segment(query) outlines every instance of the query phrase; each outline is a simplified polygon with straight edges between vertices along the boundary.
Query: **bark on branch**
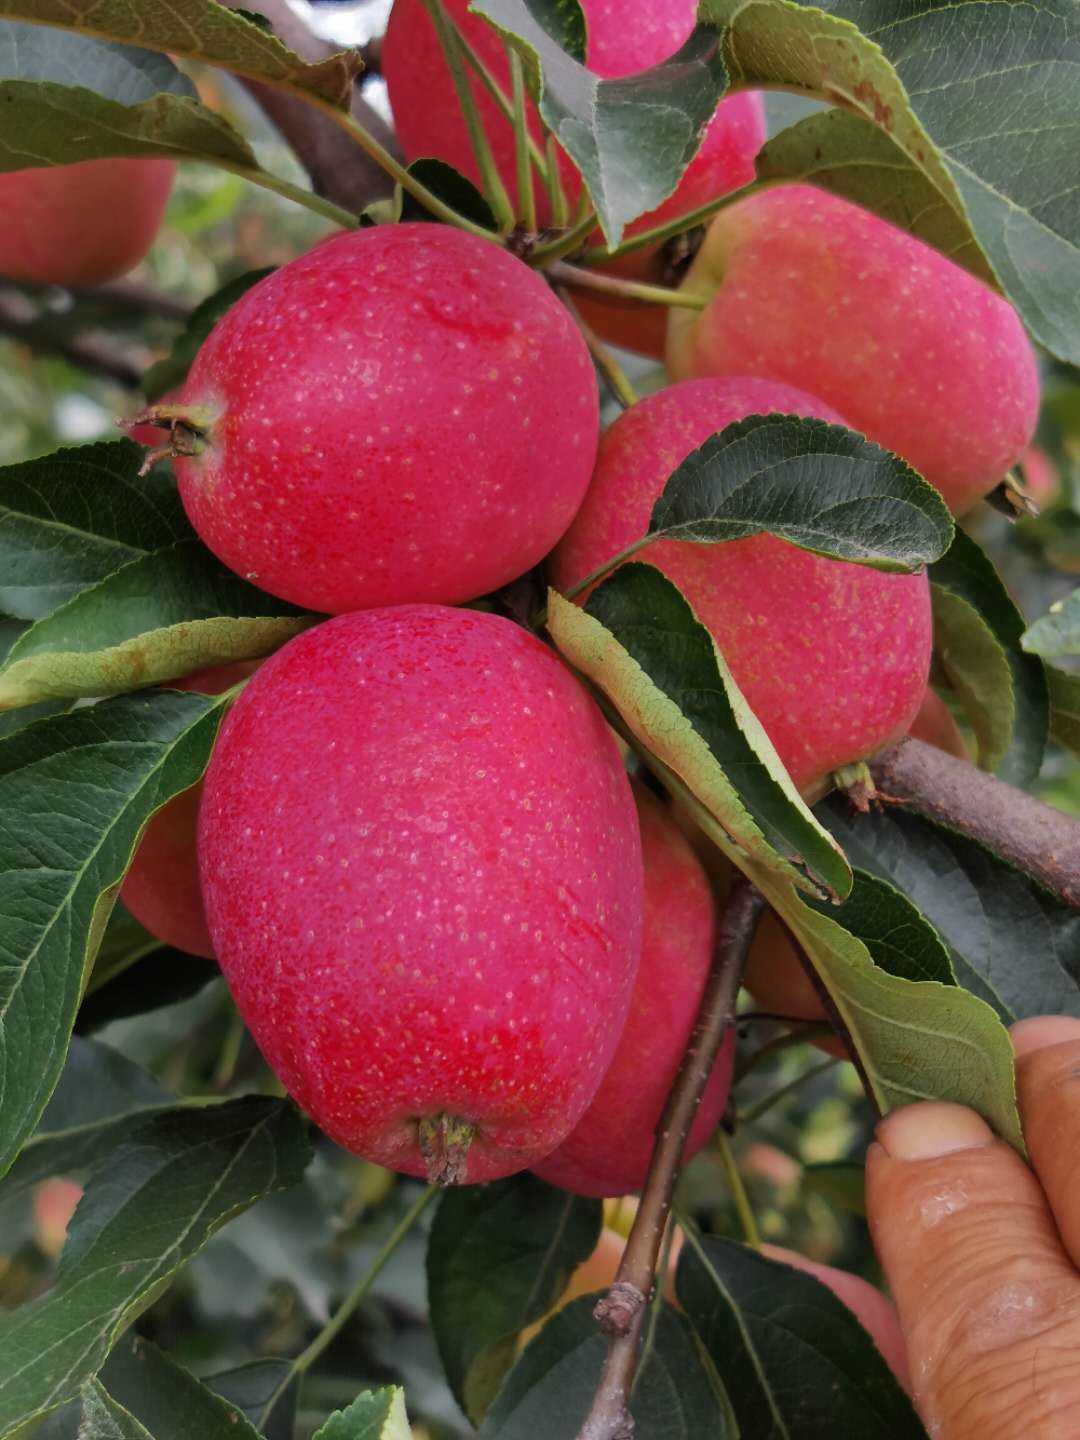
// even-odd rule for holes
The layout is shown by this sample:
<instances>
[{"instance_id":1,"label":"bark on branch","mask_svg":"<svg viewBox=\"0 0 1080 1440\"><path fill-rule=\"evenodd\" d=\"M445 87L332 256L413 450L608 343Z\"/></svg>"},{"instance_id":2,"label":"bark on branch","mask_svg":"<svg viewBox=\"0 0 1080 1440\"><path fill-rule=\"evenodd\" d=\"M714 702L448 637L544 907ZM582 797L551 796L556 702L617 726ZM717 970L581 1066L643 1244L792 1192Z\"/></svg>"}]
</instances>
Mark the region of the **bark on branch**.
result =
<instances>
[{"instance_id":1,"label":"bark on branch","mask_svg":"<svg viewBox=\"0 0 1080 1440\"><path fill-rule=\"evenodd\" d=\"M630 1394L647 1307L685 1144L704 1088L727 1030L734 1024L736 1002L750 946L765 903L762 896L744 876L737 874L719 927L714 962L691 1037L659 1123L649 1171L631 1232L613 1285L593 1312L610 1343L594 1401L577 1440L632 1440L635 1425L630 1412Z\"/></svg>"},{"instance_id":2,"label":"bark on branch","mask_svg":"<svg viewBox=\"0 0 1080 1440\"><path fill-rule=\"evenodd\" d=\"M1080 908L1080 821L974 767L969 763L918 740L909 737L871 761L870 770L881 796L904 802L907 807L985 845L992 852L1029 875L1069 906Z\"/></svg>"},{"instance_id":3,"label":"bark on branch","mask_svg":"<svg viewBox=\"0 0 1080 1440\"><path fill-rule=\"evenodd\" d=\"M105 377L129 389L136 390L140 386L142 374L149 357L144 354L137 357L119 350L106 338L90 332L69 334L41 317L36 308L16 288L0 285L0 333L26 345L36 353L58 355L82 369Z\"/></svg>"}]
</instances>

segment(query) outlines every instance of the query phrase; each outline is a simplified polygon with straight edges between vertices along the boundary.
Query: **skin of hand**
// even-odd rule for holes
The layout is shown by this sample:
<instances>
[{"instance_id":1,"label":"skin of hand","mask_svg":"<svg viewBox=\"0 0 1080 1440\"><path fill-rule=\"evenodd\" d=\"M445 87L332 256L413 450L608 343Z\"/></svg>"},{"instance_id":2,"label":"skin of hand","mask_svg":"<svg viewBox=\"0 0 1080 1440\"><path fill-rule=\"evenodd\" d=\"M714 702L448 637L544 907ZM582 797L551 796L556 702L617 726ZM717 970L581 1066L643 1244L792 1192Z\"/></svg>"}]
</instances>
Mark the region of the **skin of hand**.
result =
<instances>
[{"instance_id":1,"label":"skin of hand","mask_svg":"<svg viewBox=\"0 0 1080 1440\"><path fill-rule=\"evenodd\" d=\"M926 1102L903 1108L882 1120L867 1159L867 1208L874 1240L895 1299L906 1343L914 1400L932 1440L1070 1440L1080 1436L1080 1018L1042 1017L1021 1021L1011 1030L1017 1058L1017 1087L1030 1167L973 1112L949 1103Z\"/></svg>"}]
</instances>

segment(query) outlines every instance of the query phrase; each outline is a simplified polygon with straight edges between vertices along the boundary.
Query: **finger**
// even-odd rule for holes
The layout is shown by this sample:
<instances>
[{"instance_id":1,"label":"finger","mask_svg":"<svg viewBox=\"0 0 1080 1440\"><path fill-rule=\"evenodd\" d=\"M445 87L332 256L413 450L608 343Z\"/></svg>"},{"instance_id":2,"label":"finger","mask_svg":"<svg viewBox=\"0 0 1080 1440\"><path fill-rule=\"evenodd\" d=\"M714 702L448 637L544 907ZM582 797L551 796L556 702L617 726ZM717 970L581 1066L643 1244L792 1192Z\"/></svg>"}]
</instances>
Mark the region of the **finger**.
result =
<instances>
[{"instance_id":1,"label":"finger","mask_svg":"<svg viewBox=\"0 0 1080 1440\"><path fill-rule=\"evenodd\" d=\"M1032 1163L1047 1198L1064 1245L1075 1265L1080 1265L1080 1065L1080 1020L1067 1017L1045 1017L1022 1021L1011 1029L1017 1057L1017 1086L1025 1137Z\"/></svg>"},{"instance_id":2,"label":"finger","mask_svg":"<svg viewBox=\"0 0 1080 1440\"><path fill-rule=\"evenodd\" d=\"M867 1204L872 1233L897 1304L908 1352L914 1398L931 1435L941 1440L1075 1440L1080 1402L1080 1279L1064 1251L1039 1182L1017 1154L997 1139L975 1113L946 1103L922 1103L894 1112L881 1124L867 1161Z\"/></svg>"},{"instance_id":3,"label":"finger","mask_svg":"<svg viewBox=\"0 0 1080 1440\"><path fill-rule=\"evenodd\" d=\"M911 1387L904 1342L895 1308L881 1291L859 1276L811 1260L797 1252L765 1243L761 1248L764 1254L813 1276L825 1284L852 1313L871 1337L898 1380L908 1391Z\"/></svg>"}]
</instances>

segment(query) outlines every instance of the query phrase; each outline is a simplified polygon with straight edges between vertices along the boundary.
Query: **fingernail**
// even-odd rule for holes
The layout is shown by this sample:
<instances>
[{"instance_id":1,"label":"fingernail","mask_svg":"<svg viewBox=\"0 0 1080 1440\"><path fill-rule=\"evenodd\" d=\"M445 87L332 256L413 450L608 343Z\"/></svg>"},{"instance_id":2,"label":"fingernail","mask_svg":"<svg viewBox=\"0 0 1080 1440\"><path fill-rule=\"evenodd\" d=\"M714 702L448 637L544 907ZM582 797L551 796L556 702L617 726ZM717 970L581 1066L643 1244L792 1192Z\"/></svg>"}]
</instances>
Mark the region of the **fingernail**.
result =
<instances>
[{"instance_id":1,"label":"fingernail","mask_svg":"<svg viewBox=\"0 0 1080 1440\"><path fill-rule=\"evenodd\" d=\"M1011 1027L1010 1033L1015 1053L1018 1057L1062 1043L1080 1041L1080 1019L1063 1016L1039 1016L1019 1021Z\"/></svg>"},{"instance_id":2,"label":"fingernail","mask_svg":"<svg viewBox=\"0 0 1080 1440\"><path fill-rule=\"evenodd\" d=\"M962 1106L946 1102L923 1102L900 1108L880 1122L876 1131L877 1140L892 1159L911 1161L934 1159L953 1153L982 1147L994 1142L994 1136L988 1125L974 1112Z\"/></svg>"}]
</instances>

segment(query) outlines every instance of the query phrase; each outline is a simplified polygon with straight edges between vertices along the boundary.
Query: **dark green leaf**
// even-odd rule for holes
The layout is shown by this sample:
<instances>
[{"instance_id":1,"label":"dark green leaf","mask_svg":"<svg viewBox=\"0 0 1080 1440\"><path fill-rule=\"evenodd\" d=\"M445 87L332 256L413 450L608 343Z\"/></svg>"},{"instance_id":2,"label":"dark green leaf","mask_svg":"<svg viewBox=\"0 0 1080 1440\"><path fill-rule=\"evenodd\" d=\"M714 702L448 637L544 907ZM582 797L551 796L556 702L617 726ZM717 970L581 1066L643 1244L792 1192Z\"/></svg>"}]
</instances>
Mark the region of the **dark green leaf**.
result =
<instances>
[{"instance_id":1,"label":"dark green leaf","mask_svg":"<svg viewBox=\"0 0 1080 1440\"><path fill-rule=\"evenodd\" d=\"M224 700L176 692L157 692L152 695L126 697L42 721L0 742L0 1065L5 1083L0 1090L0 1174L4 1174L35 1126L61 1073L76 1010L115 894L145 821L173 795L193 785L203 775L224 709Z\"/></svg>"},{"instance_id":2,"label":"dark green leaf","mask_svg":"<svg viewBox=\"0 0 1080 1440\"><path fill-rule=\"evenodd\" d=\"M369 1391L360 1395L343 1411L334 1412L316 1433L312 1440L409 1440L412 1434L405 1411L405 1391L397 1387L386 1387L377 1391Z\"/></svg>"},{"instance_id":3,"label":"dark green leaf","mask_svg":"<svg viewBox=\"0 0 1080 1440\"><path fill-rule=\"evenodd\" d=\"M1048 658L1072 657L1080 654L1080 589L1076 589L1064 600L1054 604L1047 615L1043 616L1028 628L1021 639L1022 647L1026 652Z\"/></svg>"},{"instance_id":4,"label":"dark green leaf","mask_svg":"<svg viewBox=\"0 0 1080 1440\"><path fill-rule=\"evenodd\" d=\"M1041 661L1020 649L1025 623L988 557L967 534L957 529L949 553L930 567L935 627L935 651L961 701L979 741L980 764L1016 786L1029 785L1040 769L1048 731L1049 707L1046 678Z\"/></svg>"},{"instance_id":5,"label":"dark green leaf","mask_svg":"<svg viewBox=\"0 0 1080 1440\"><path fill-rule=\"evenodd\" d=\"M677 1296L726 1389L743 1436L761 1440L821 1440L841 1436L887 1436L891 1440L925 1440L925 1433L910 1403L875 1344L847 1307L819 1280L729 1240L708 1238L685 1244L677 1272Z\"/></svg>"},{"instance_id":6,"label":"dark green leaf","mask_svg":"<svg viewBox=\"0 0 1080 1440\"><path fill-rule=\"evenodd\" d=\"M616 244L627 224L660 204L674 191L724 90L727 78L714 29L699 26L678 53L650 71L621 79L601 81L559 45L567 37L558 21L559 5L553 0L475 0L472 9L492 22L520 50L541 115L580 170L609 243Z\"/></svg>"},{"instance_id":7,"label":"dark green leaf","mask_svg":"<svg viewBox=\"0 0 1080 1440\"><path fill-rule=\"evenodd\" d=\"M134 559L192 536L172 475L161 467L140 478L142 450L126 440L79 447L6 468L0 474L0 607L18 619L37 620Z\"/></svg>"},{"instance_id":8,"label":"dark green leaf","mask_svg":"<svg viewBox=\"0 0 1080 1440\"><path fill-rule=\"evenodd\" d=\"M562 654L603 689L637 735L685 783L717 823L746 850L785 866L804 883L803 866L815 886L831 894L846 894L852 881L843 857L821 831L792 786L771 745L731 677L713 641L675 585L652 566L626 563L592 592L584 611L554 595L549 602L549 627Z\"/></svg>"},{"instance_id":9,"label":"dark green leaf","mask_svg":"<svg viewBox=\"0 0 1080 1440\"><path fill-rule=\"evenodd\" d=\"M54 1174L81 1179L128 1134L154 1116L176 1106L176 1099L140 1068L109 1047L75 1037L59 1080L37 1130L0 1184L0 1203Z\"/></svg>"},{"instance_id":10,"label":"dark green leaf","mask_svg":"<svg viewBox=\"0 0 1080 1440\"><path fill-rule=\"evenodd\" d=\"M1006 1024L1035 1014L1080 1014L1080 913L1059 903L1032 880L973 841L897 806L864 816L852 817L845 803L833 799L820 812L855 864L870 869L900 888L935 927L950 950L958 982L993 1006Z\"/></svg>"},{"instance_id":11,"label":"dark green leaf","mask_svg":"<svg viewBox=\"0 0 1080 1440\"><path fill-rule=\"evenodd\" d=\"M549 1311L566 1288L572 1270L591 1254L599 1239L602 1222L601 1205L554 1188L525 1172L491 1185L448 1190L441 1198L432 1228L427 1255L428 1291L431 1321L449 1384L466 1414L479 1425L513 1360L518 1334Z\"/></svg>"},{"instance_id":12,"label":"dark green leaf","mask_svg":"<svg viewBox=\"0 0 1080 1440\"><path fill-rule=\"evenodd\" d=\"M99 985L95 984L97 969L76 1017L75 1034L89 1035L115 1020L149 1013L191 998L211 983L221 980L221 973L216 961L204 959L158 943L137 958L137 962Z\"/></svg>"},{"instance_id":13,"label":"dark green leaf","mask_svg":"<svg viewBox=\"0 0 1080 1440\"><path fill-rule=\"evenodd\" d=\"M1047 666L1046 670L1051 702L1051 733L1059 745L1075 754L1080 754L1080 676L1065 672L1057 667Z\"/></svg>"},{"instance_id":14,"label":"dark green leaf","mask_svg":"<svg viewBox=\"0 0 1080 1440\"><path fill-rule=\"evenodd\" d=\"M157 1440L126 1410L110 1397L102 1385L96 1381L90 1381L82 1390L82 1412L78 1432L79 1440Z\"/></svg>"},{"instance_id":15,"label":"dark green leaf","mask_svg":"<svg viewBox=\"0 0 1080 1440\"><path fill-rule=\"evenodd\" d=\"M497 231L498 223L481 191L469 180L449 164L436 158L421 158L408 165L409 173L455 211L486 229ZM396 202L397 212L396 219L412 222L428 222L436 218L411 195L399 188Z\"/></svg>"},{"instance_id":16,"label":"dark green leaf","mask_svg":"<svg viewBox=\"0 0 1080 1440\"><path fill-rule=\"evenodd\" d=\"M891 975L914 981L933 981L955 986L956 980L947 950L933 927L907 895L877 875L856 868L852 892L841 907L810 901L820 912L835 920L865 945L876 966Z\"/></svg>"},{"instance_id":17,"label":"dark green leaf","mask_svg":"<svg viewBox=\"0 0 1080 1440\"><path fill-rule=\"evenodd\" d=\"M341 52L311 65L299 58L264 28L214 0L175 0L154 8L151 25L144 6L125 0L0 0L0 17L74 31L93 38L131 44L221 66L262 83L319 98L345 110L349 106L354 78L362 63L357 52Z\"/></svg>"},{"instance_id":18,"label":"dark green leaf","mask_svg":"<svg viewBox=\"0 0 1080 1440\"><path fill-rule=\"evenodd\" d=\"M188 318L183 331L174 342L170 354L149 367L143 379L143 391L149 401L154 402L182 385L199 349L220 318L254 285L273 272L274 266L246 272L230 281L201 303Z\"/></svg>"},{"instance_id":19,"label":"dark green leaf","mask_svg":"<svg viewBox=\"0 0 1080 1440\"><path fill-rule=\"evenodd\" d=\"M955 255L980 274L991 266L1000 285L1042 345L1074 363L1080 359L1080 201L1075 124L1080 102L1080 11L1072 0L956 5L949 0L915 0L898 19L896 0L825 0L820 8L773 0L704 0L698 15L726 28L723 51L734 85L795 88L838 105L885 131L902 158L888 176L893 186L903 186L905 206L952 213L930 221ZM871 207L884 195L882 146L868 142L862 179L854 171L853 126L847 122L816 133L821 150L815 184L841 174L840 191ZM985 261L979 265L961 237L965 228L975 237ZM917 188L909 183L910 166L922 172L926 181Z\"/></svg>"},{"instance_id":20,"label":"dark green leaf","mask_svg":"<svg viewBox=\"0 0 1080 1440\"><path fill-rule=\"evenodd\" d=\"M235 1369L208 1376L205 1381L207 1386L242 1411L250 1422L269 1440L293 1440L298 1392L298 1380L289 1361L276 1359L252 1361Z\"/></svg>"},{"instance_id":21,"label":"dark green leaf","mask_svg":"<svg viewBox=\"0 0 1080 1440\"><path fill-rule=\"evenodd\" d=\"M554 1316L530 1343L507 1378L479 1433L483 1440L576 1440L599 1380L607 1344L592 1315L597 1295L577 1299ZM665 1303L637 1376L631 1404L637 1440L734 1440L738 1432L729 1424L726 1402L695 1346L693 1335L684 1318Z\"/></svg>"},{"instance_id":22,"label":"dark green leaf","mask_svg":"<svg viewBox=\"0 0 1080 1440\"><path fill-rule=\"evenodd\" d=\"M0 81L11 80L39 81L67 87L77 84L128 107L166 95L197 99L196 87L164 54L61 32L28 23L9 21L0 23Z\"/></svg>"},{"instance_id":23,"label":"dark green leaf","mask_svg":"<svg viewBox=\"0 0 1080 1440\"><path fill-rule=\"evenodd\" d=\"M692 452L676 469L652 511L649 538L705 542L736 540L766 531L809 551L890 571L917 570L946 553L954 526L940 495L901 460L847 428L815 419L775 415L749 417L730 425Z\"/></svg>"},{"instance_id":24,"label":"dark green leaf","mask_svg":"<svg viewBox=\"0 0 1080 1440\"><path fill-rule=\"evenodd\" d=\"M111 1397L122 1405L157 1440L238 1440L256 1440L258 1432L239 1406L226 1400L180 1365L155 1345L138 1336L128 1335L116 1345L101 1374L101 1381Z\"/></svg>"},{"instance_id":25,"label":"dark green leaf","mask_svg":"<svg viewBox=\"0 0 1080 1440\"><path fill-rule=\"evenodd\" d=\"M70 1400L99 1369L124 1327L228 1219L267 1194L298 1182L309 1157L303 1121L291 1106L274 1100L246 1099L211 1109L181 1111L156 1119L124 1143L92 1181L74 1218L55 1284L47 1294L0 1318L0 1352L5 1356L0 1381L0 1435Z\"/></svg>"}]
</instances>

